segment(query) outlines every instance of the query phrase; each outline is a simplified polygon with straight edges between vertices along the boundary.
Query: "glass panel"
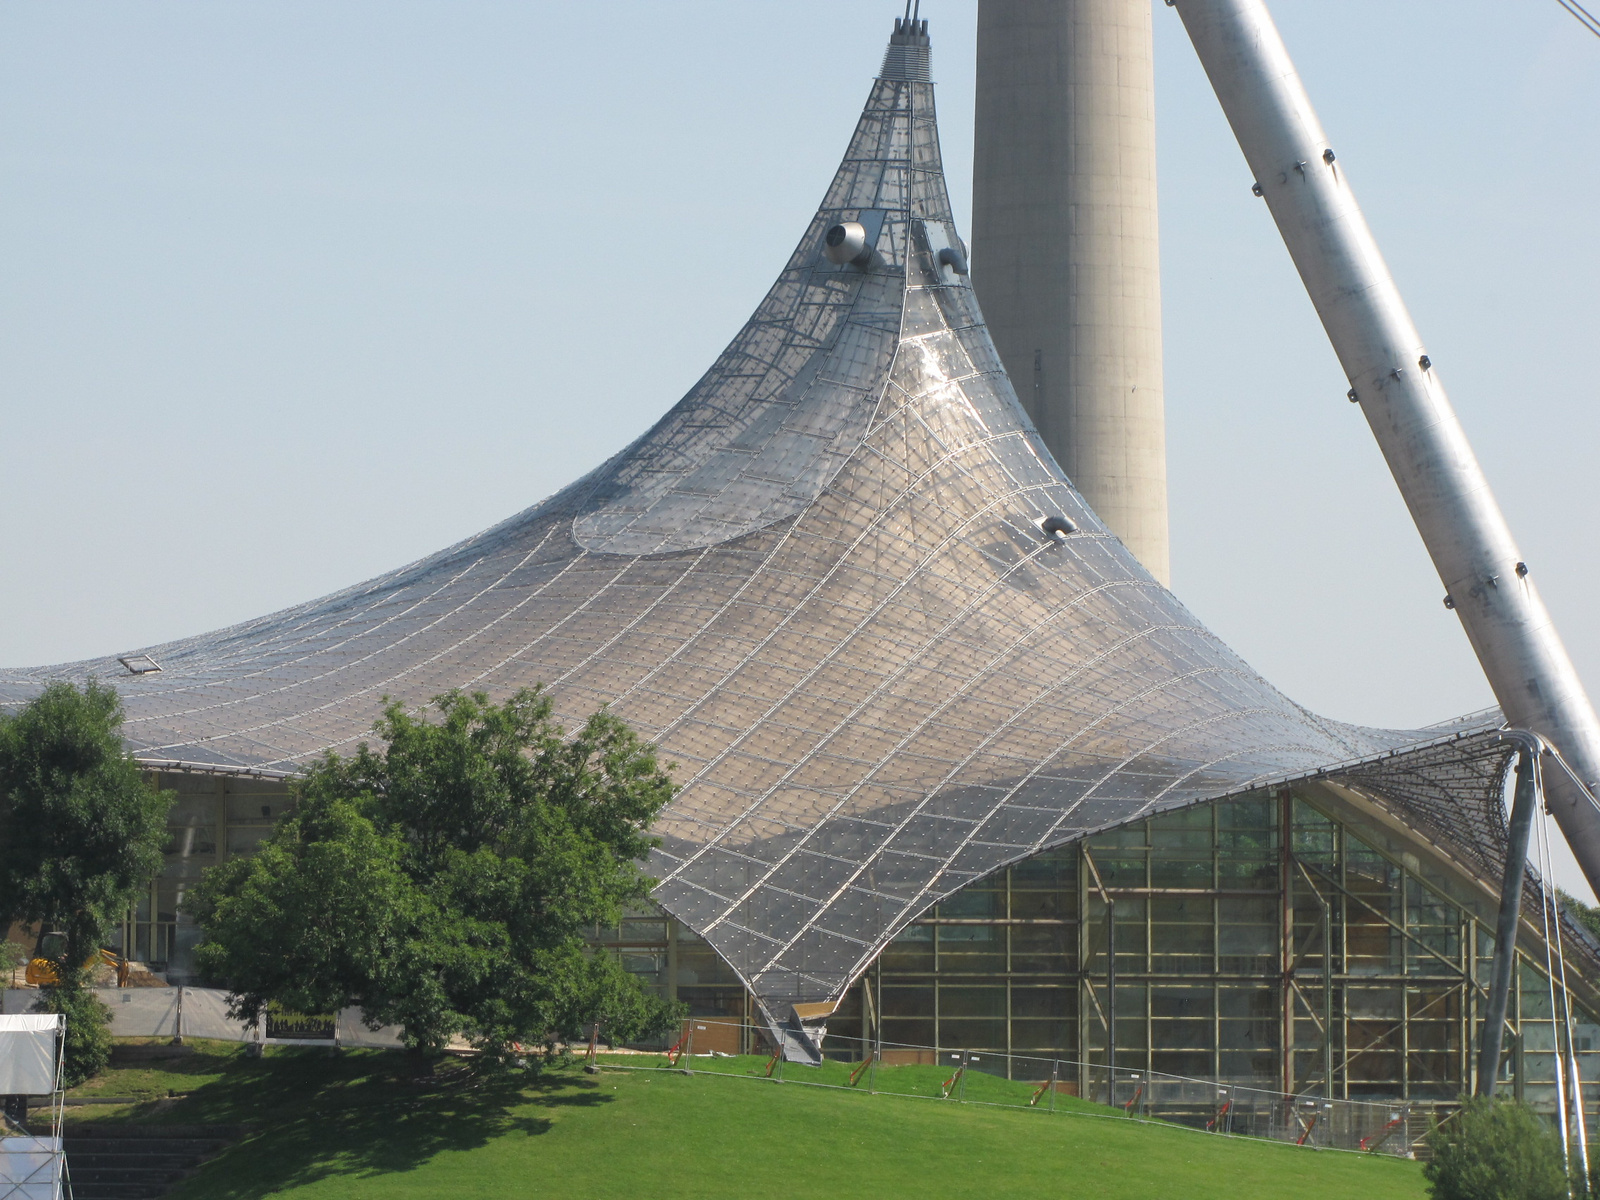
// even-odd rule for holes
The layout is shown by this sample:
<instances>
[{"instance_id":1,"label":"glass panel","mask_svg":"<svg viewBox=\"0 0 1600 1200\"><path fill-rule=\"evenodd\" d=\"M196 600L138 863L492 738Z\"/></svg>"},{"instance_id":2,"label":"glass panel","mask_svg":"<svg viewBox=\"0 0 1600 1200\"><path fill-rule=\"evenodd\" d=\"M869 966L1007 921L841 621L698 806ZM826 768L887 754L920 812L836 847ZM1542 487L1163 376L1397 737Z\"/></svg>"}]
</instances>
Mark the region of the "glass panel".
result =
<instances>
[{"instance_id":1,"label":"glass panel","mask_svg":"<svg viewBox=\"0 0 1600 1200\"><path fill-rule=\"evenodd\" d=\"M217 850L215 826L197 824L178 827L169 825L167 842L163 852L169 857L184 858L215 855Z\"/></svg>"},{"instance_id":2,"label":"glass panel","mask_svg":"<svg viewBox=\"0 0 1600 1200\"><path fill-rule=\"evenodd\" d=\"M1149 882L1152 888L1206 889L1213 886L1213 861L1209 851L1202 857L1175 849L1170 851L1153 851L1150 859Z\"/></svg>"},{"instance_id":3,"label":"glass panel","mask_svg":"<svg viewBox=\"0 0 1600 1200\"><path fill-rule=\"evenodd\" d=\"M288 810L290 797L285 793L264 793L247 795L229 794L226 800L226 817L229 825L258 824L271 825Z\"/></svg>"},{"instance_id":4,"label":"glass panel","mask_svg":"<svg viewBox=\"0 0 1600 1200\"><path fill-rule=\"evenodd\" d=\"M1077 852L1075 847L1064 851L1050 851L1011 867L1011 888L1015 904L1015 893L1021 891L1056 891L1075 897L1077 886Z\"/></svg>"},{"instance_id":5,"label":"glass panel","mask_svg":"<svg viewBox=\"0 0 1600 1200\"><path fill-rule=\"evenodd\" d=\"M1147 865L1147 856L1142 854L1132 854L1125 850L1107 852L1096 849L1093 857L1103 883L1109 888L1143 887L1148 886ZM1092 874L1089 887L1093 890Z\"/></svg>"},{"instance_id":6,"label":"glass panel","mask_svg":"<svg viewBox=\"0 0 1600 1200\"><path fill-rule=\"evenodd\" d=\"M1225 973L1254 973L1275 970L1279 957L1279 905L1276 898L1259 900L1225 897L1217 901L1218 923L1218 971Z\"/></svg>"},{"instance_id":7,"label":"glass panel","mask_svg":"<svg viewBox=\"0 0 1600 1200\"><path fill-rule=\"evenodd\" d=\"M1347 854L1345 868L1345 886L1349 894L1344 904L1347 969L1351 974L1379 974L1404 968L1398 952L1398 935L1391 922L1398 924L1403 916L1398 868L1364 846L1351 846Z\"/></svg>"},{"instance_id":8,"label":"glass panel","mask_svg":"<svg viewBox=\"0 0 1600 1200\"><path fill-rule=\"evenodd\" d=\"M1293 821L1292 852L1298 857L1327 870L1333 867L1335 859L1335 826L1332 820L1309 806L1297 796L1293 804Z\"/></svg>"},{"instance_id":9,"label":"glass panel","mask_svg":"<svg viewBox=\"0 0 1600 1200\"><path fill-rule=\"evenodd\" d=\"M255 853L263 841L272 834L271 826L245 827L230 826L227 831L227 850L229 854L247 855Z\"/></svg>"},{"instance_id":10,"label":"glass panel","mask_svg":"<svg viewBox=\"0 0 1600 1200\"><path fill-rule=\"evenodd\" d=\"M993 925L937 925L938 971L954 974L990 974L1003 973L1006 968L1006 927Z\"/></svg>"},{"instance_id":11,"label":"glass panel","mask_svg":"<svg viewBox=\"0 0 1600 1200\"><path fill-rule=\"evenodd\" d=\"M934 969L934 926L925 924L913 924L905 929L891 941L879 958L884 972L930 971Z\"/></svg>"},{"instance_id":12,"label":"glass panel","mask_svg":"<svg viewBox=\"0 0 1600 1200\"><path fill-rule=\"evenodd\" d=\"M1074 925L1016 926L1011 927L1011 969L1014 974L1032 974L1039 973L1058 974L1075 971L1077 930Z\"/></svg>"},{"instance_id":13,"label":"glass panel","mask_svg":"<svg viewBox=\"0 0 1600 1200\"><path fill-rule=\"evenodd\" d=\"M931 986L911 987L885 984L881 990L882 1013L886 1022L893 1018L906 1017L932 1017L934 1010L935 989Z\"/></svg>"},{"instance_id":14,"label":"glass panel","mask_svg":"<svg viewBox=\"0 0 1600 1200\"><path fill-rule=\"evenodd\" d=\"M1281 1010L1277 988L1223 985L1217 991L1219 1062L1218 1072L1223 1078L1278 1089L1281 1070L1278 1055Z\"/></svg>"},{"instance_id":15,"label":"glass panel","mask_svg":"<svg viewBox=\"0 0 1600 1200\"><path fill-rule=\"evenodd\" d=\"M1003 986L979 987L942 986L939 990L939 1014L941 1021L947 1018L968 1018L973 1017L1002 1018L1006 1015L1007 989Z\"/></svg>"},{"instance_id":16,"label":"glass panel","mask_svg":"<svg viewBox=\"0 0 1600 1200\"><path fill-rule=\"evenodd\" d=\"M1214 996L1211 988L1182 988L1157 986L1150 989L1151 1036L1154 1046L1185 1049L1212 1049L1215 1043Z\"/></svg>"},{"instance_id":17,"label":"glass panel","mask_svg":"<svg viewBox=\"0 0 1600 1200\"><path fill-rule=\"evenodd\" d=\"M667 941L667 929L665 921L658 919L625 918L622 922L617 934L619 942L630 945L659 944L664 945Z\"/></svg>"},{"instance_id":18,"label":"glass panel","mask_svg":"<svg viewBox=\"0 0 1600 1200\"><path fill-rule=\"evenodd\" d=\"M1160 896L1151 898L1150 949L1150 970L1156 973L1206 974L1211 971L1213 962L1212 945L1214 934L1212 918L1213 902L1210 898ZM1121 931L1119 927L1119 959Z\"/></svg>"},{"instance_id":19,"label":"glass panel","mask_svg":"<svg viewBox=\"0 0 1600 1200\"><path fill-rule=\"evenodd\" d=\"M1034 1051L1052 1051L1069 1058L1074 1053L1076 1042L1075 1034L1076 1024L1071 1020L1046 1020L1024 1019L1014 1017L1012 1021L1012 1049L1019 1053Z\"/></svg>"},{"instance_id":20,"label":"glass panel","mask_svg":"<svg viewBox=\"0 0 1600 1200\"><path fill-rule=\"evenodd\" d=\"M941 1014L939 1022L939 1048L988 1050L1004 1052L1006 1045L1006 1021L1002 1019L948 1019Z\"/></svg>"},{"instance_id":21,"label":"glass panel","mask_svg":"<svg viewBox=\"0 0 1600 1200\"><path fill-rule=\"evenodd\" d=\"M883 1018L883 1039L885 1043L914 1047L933 1047L936 1043L936 1032L934 1019L930 1016L922 1019Z\"/></svg>"},{"instance_id":22,"label":"glass panel","mask_svg":"<svg viewBox=\"0 0 1600 1200\"><path fill-rule=\"evenodd\" d=\"M626 950L620 953L620 960L625 969L650 985L656 985L665 982L667 959L665 952L650 952L634 950Z\"/></svg>"},{"instance_id":23,"label":"glass panel","mask_svg":"<svg viewBox=\"0 0 1600 1200\"><path fill-rule=\"evenodd\" d=\"M685 988L680 986L677 991L677 998L688 1006L691 1017L722 1017L737 1021L742 1020L744 1015L744 994L742 989L723 989Z\"/></svg>"},{"instance_id":24,"label":"glass panel","mask_svg":"<svg viewBox=\"0 0 1600 1200\"><path fill-rule=\"evenodd\" d=\"M698 939L688 940L680 935L677 946L677 983L680 998L685 998L683 988L712 984L723 984L736 985L738 981L733 971L709 945Z\"/></svg>"},{"instance_id":25,"label":"glass panel","mask_svg":"<svg viewBox=\"0 0 1600 1200\"><path fill-rule=\"evenodd\" d=\"M1026 891L1013 889L1010 899L1010 914L1015 919L1073 920L1076 916L1077 900L1076 890Z\"/></svg>"},{"instance_id":26,"label":"glass panel","mask_svg":"<svg viewBox=\"0 0 1600 1200\"><path fill-rule=\"evenodd\" d=\"M940 919L1001 919L1005 918L1006 896L1003 887L985 883L964 889L939 904L935 915Z\"/></svg>"}]
</instances>

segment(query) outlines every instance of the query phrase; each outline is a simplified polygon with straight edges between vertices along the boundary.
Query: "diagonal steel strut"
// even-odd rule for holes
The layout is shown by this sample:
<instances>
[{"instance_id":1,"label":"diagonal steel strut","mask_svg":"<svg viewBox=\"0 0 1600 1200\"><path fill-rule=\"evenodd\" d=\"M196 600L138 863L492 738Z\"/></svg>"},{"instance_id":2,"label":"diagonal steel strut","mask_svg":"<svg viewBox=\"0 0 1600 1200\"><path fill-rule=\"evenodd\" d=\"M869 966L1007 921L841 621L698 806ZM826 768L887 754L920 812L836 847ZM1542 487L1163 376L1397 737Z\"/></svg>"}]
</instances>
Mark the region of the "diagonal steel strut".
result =
<instances>
[{"instance_id":1,"label":"diagonal steel strut","mask_svg":"<svg viewBox=\"0 0 1600 1200\"><path fill-rule=\"evenodd\" d=\"M1548 804L1592 888L1600 892L1600 723L1538 592L1456 415L1263 0L1167 0L1177 9L1271 212L1350 383L1349 398L1360 404L1437 570L1509 725L1543 736L1574 771L1548 780Z\"/></svg>"}]
</instances>

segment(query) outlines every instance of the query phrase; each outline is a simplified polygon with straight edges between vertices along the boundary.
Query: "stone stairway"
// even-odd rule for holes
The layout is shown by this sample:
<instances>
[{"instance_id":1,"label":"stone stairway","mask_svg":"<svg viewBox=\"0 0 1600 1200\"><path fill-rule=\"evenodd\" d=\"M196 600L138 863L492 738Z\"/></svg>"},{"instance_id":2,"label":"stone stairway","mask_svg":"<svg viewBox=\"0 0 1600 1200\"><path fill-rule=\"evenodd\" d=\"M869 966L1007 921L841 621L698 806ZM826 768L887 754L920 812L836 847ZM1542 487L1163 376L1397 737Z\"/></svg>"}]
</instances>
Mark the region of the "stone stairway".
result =
<instances>
[{"instance_id":1,"label":"stone stairway","mask_svg":"<svg viewBox=\"0 0 1600 1200\"><path fill-rule=\"evenodd\" d=\"M244 1130L237 1126L199 1125L102 1125L67 1126L64 1139L67 1167L74 1200L143 1200L164 1195L177 1181L242 1135Z\"/></svg>"}]
</instances>

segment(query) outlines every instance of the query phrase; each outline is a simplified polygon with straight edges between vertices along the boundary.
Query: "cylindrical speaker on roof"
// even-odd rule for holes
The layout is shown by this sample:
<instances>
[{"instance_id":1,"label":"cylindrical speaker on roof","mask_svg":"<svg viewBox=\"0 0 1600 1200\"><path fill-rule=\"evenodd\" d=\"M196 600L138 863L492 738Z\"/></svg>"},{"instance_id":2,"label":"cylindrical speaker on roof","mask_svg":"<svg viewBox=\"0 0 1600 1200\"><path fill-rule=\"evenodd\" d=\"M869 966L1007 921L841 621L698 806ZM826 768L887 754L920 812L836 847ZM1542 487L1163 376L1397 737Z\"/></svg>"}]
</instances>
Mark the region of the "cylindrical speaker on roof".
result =
<instances>
[{"instance_id":1,"label":"cylindrical speaker on roof","mask_svg":"<svg viewBox=\"0 0 1600 1200\"><path fill-rule=\"evenodd\" d=\"M861 223L852 221L833 225L824 236L823 254L831 262L841 265L863 261L870 253L867 241L867 231Z\"/></svg>"}]
</instances>

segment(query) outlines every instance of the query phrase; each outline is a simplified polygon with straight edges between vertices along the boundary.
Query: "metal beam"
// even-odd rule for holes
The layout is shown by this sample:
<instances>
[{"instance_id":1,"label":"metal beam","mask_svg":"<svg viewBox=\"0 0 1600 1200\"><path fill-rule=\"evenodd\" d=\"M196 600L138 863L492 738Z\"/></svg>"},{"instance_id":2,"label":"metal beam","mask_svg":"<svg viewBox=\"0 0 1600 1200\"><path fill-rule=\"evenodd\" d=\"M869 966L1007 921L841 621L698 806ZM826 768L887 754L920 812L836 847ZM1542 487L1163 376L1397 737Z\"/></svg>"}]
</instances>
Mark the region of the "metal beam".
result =
<instances>
[{"instance_id":1,"label":"metal beam","mask_svg":"<svg viewBox=\"0 0 1600 1200\"><path fill-rule=\"evenodd\" d=\"M1115 1105L1116 1031L1116 979L1115 900L1106 888L1085 843L1083 857L1106 909L1107 1000L1105 1008L1105 1023L1107 1038L1108 1090L1108 1104Z\"/></svg>"},{"instance_id":2,"label":"metal beam","mask_svg":"<svg viewBox=\"0 0 1600 1200\"><path fill-rule=\"evenodd\" d=\"M1331 904L1316 886L1304 864L1297 859L1296 863L1321 909L1322 918L1323 966L1323 1049L1325 1097L1334 1100L1334 1091L1332 1011L1332 974L1333 947L1331 937Z\"/></svg>"},{"instance_id":3,"label":"metal beam","mask_svg":"<svg viewBox=\"0 0 1600 1200\"><path fill-rule=\"evenodd\" d=\"M1396 922L1370 901L1341 884L1327 872L1314 863L1308 864L1303 860L1296 858L1296 864L1305 874L1308 865L1332 887L1349 900L1362 906L1371 912L1393 931L1399 933L1403 939L1411 942L1424 952L1441 962L1454 974L1460 972L1460 967L1431 947L1400 923Z\"/></svg>"},{"instance_id":4,"label":"metal beam","mask_svg":"<svg viewBox=\"0 0 1600 1200\"><path fill-rule=\"evenodd\" d=\"M1510 823L1490 987L1485 1005L1477 1086L1477 1095L1493 1097L1497 1081L1510 988L1516 962L1516 945L1528 845L1537 806L1536 748L1524 747L1517 761L1515 793Z\"/></svg>"}]
</instances>

